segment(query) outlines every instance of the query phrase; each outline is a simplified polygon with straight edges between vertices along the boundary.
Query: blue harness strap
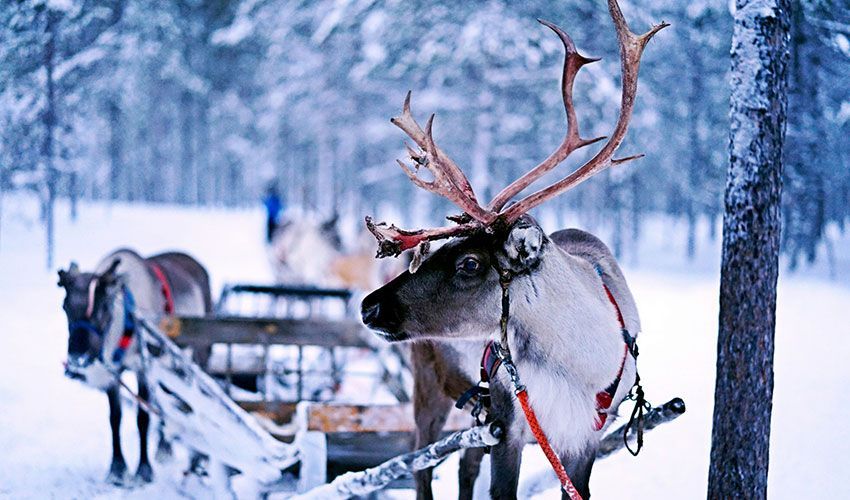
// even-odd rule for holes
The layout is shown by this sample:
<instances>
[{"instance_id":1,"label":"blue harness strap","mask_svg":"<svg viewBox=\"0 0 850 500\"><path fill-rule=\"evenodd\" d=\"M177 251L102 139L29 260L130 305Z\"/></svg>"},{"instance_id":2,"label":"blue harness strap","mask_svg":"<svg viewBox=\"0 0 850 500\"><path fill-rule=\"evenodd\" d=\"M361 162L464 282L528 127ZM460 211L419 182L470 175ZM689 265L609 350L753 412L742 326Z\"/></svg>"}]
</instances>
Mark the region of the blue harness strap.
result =
<instances>
[{"instance_id":1,"label":"blue harness strap","mask_svg":"<svg viewBox=\"0 0 850 500\"><path fill-rule=\"evenodd\" d=\"M69 324L69 332L73 332L79 330L84 330L90 333L92 333L98 336L102 336L103 335L102 331L95 326L91 321L87 320L75 320Z\"/></svg>"},{"instance_id":2,"label":"blue harness strap","mask_svg":"<svg viewBox=\"0 0 850 500\"><path fill-rule=\"evenodd\" d=\"M112 355L112 363L119 364L123 359L127 350L132 342L136 330L135 315L135 301L132 294L126 285L122 285L124 309L122 335Z\"/></svg>"}]
</instances>

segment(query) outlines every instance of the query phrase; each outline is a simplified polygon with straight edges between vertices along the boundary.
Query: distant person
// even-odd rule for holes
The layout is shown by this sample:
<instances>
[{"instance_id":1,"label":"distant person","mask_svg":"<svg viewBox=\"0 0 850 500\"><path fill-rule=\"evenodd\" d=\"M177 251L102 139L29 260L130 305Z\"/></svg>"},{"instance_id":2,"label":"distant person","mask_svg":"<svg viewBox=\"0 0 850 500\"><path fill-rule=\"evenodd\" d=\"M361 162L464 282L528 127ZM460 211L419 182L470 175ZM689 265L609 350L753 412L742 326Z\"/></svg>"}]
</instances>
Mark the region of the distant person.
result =
<instances>
[{"instance_id":1,"label":"distant person","mask_svg":"<svg viewBox=\"0 0 850 500\"><path fill-rule=\"evenodd\" d=\"M280 222L280 217L284 207L276 185L272 182L267 189L266 194L263 199L263 203L266 209L267 216L266 235L267 243L271 243L274 234Z\"/></svg>"}]
</instances>

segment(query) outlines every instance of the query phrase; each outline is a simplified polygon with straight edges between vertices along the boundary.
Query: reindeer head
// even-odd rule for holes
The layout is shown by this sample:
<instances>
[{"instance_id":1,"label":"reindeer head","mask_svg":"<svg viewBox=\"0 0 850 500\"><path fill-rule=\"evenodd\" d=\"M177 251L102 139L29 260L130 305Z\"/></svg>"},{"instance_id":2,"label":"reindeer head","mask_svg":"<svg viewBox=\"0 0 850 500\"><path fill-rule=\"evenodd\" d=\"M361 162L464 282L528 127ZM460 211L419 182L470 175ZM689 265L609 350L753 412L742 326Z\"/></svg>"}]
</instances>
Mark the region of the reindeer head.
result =
<instances>
[{"instance_id":1,"label":"reindeer head","mask_svg":"<svg viewBox=\"0 0 850 500\"><path fill-rule=\"evenodd\" d=\"M71 263L69 270L58 270L58 285L66 290L66 295L63 304L69 327L68 356L66 375L73 378L85 378L85 369L100 357L106 335L112 322L112 304L119 280L116 270L121 260L116 258L105 272L101 274L80 271L76 263Z\"/></svg>"},{"instance_id":2,"label":"reindeer head","mask_svg":"<svg viewBox=\"0 0 850 500\"><path fill-rule=\"evenodd\" d=\"M573 84L580 67L597 60L580 55L568 35L552 23L539 21L559 35L565 49L561 89L567 120L567 132L560 146L542 162L502 190L485 206L480 205L467 178L456 164L437 146L433 138L433 114L423 130L412 116L408 92L401 115L390 120L411 138L419 150L406 146L414 167L397 162L416 186L446 198L463 210L463 215L448 217L456 226L406 231L384 223L376 224L367 216L366 225L379 242L378 257L395 256L408 249L417 249L411 269L364 299L362 305L363 322L391 341L430 337L462 337L486 335L498 328L500 300L499 271L515 274L533 273L551 246L543 231L526 213L543 202L574 187L612 165L619 165L644 155L637 155L619 159L613 157L625 136L634 105L640 59L645 46L655 33L668 25L661 22L639 37L630 31L616 0L608 0L608 6L618 36L623 84L619 117L610 137L593 157L561 180L510 205L510 200L558 165L577 149L602 141L605 137L585 139L580 136L573 100ZM431 240L454 238L420 264ZM426 182L416 175L419 168L426 168L434 178Z\"/></svg>"},{"instance_id":3,"label":"reindeer head","mask_svg":"<svg viewBox=\"0 0 850 500\"><path fill-rule=\"evenodd\" d=\"M470 338L489 334L499 329L501 290L499 270L510 272L513 277L535 272L550 244L542 229L531 217L525 216L505 231L493 232L482 231L452 240L430 255L414 273L408 270L384 286L367 296L362 303L362 316L364 323L390 341L441 337Z\"/></svg>"}]
</instances>

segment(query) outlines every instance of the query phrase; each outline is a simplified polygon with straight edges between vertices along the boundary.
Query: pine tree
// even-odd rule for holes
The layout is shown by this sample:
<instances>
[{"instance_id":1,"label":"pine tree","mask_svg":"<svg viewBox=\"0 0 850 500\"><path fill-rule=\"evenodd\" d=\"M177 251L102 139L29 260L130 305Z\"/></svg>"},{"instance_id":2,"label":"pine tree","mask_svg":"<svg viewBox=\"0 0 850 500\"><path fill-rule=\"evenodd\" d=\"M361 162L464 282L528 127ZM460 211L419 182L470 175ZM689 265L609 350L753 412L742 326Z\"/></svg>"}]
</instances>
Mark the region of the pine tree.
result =
<instances>
[{"instance_id":1,"label":"pine tree","mask_svg":"<svg viewBox=\"0 0 850 500\"><path fill-rule=\"evenodd\" d=\"M790 0L737 0L732 48L731 129L724 215L717 367L708 496L712 499L741 498L762 498L766 496L773 386L773 363L776 291L780 234L780 209L782 162L787 102L787 72L789 56Z\"/></svg>"}]
</instances>

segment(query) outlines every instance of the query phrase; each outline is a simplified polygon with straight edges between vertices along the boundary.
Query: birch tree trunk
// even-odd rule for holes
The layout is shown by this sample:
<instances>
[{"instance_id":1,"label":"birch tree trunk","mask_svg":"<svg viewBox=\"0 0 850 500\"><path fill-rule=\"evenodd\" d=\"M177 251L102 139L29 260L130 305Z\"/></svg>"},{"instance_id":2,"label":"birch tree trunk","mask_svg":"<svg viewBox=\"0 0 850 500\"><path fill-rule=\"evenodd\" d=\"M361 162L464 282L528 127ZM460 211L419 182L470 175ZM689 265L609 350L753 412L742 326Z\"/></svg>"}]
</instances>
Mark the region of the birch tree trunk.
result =
<instances>
[{"instance_id":1,"label":"birch tree trunk","mask_svg":"<svg viewBox=\"0 0 850 500\"><path fill-rule=\"evenodd\" d=\"M727 177L723 234L717 369L708 498L766 498L773 385L773 362L776 290L780 228L780 209L782 154L786 121L787 82L790 0L736 0L732 52L730 162Z\"/></svg>"}]
</instances>

